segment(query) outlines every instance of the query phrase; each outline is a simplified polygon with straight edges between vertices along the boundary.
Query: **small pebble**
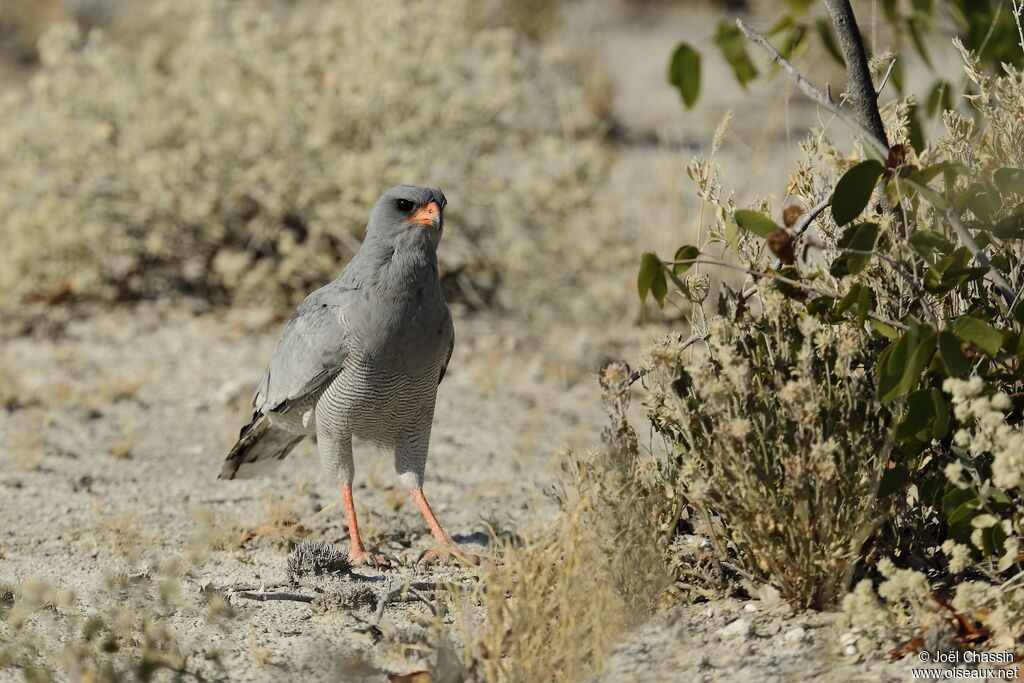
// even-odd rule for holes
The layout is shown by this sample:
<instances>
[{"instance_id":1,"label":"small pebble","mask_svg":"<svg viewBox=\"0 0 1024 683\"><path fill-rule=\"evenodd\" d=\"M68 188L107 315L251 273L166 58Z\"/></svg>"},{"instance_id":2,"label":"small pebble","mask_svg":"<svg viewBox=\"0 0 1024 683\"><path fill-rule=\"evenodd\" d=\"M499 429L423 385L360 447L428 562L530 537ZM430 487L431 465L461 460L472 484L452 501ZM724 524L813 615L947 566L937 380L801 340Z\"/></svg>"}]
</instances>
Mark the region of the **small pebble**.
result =
<instances>
[{"instance_id":1,"label":"small pebble","mask_svg":"<svg viewBox=\"0 0 1024 683\"><path fill-rule=\"evenodd\" d=\"M719 629L718 633L722 636L746 636L750 634L752 629L752 625L750 621L741 618L734 621Z\"/></svg>"},{"instance_id":2,"label":"small pebble","mask_svg":"<svg viewBox=\"0 0 1024 683\"><path fill-rule=\"evenodd\" d=\"M783 635L784 642L794 644L803 642L806 637L807 633L805 629L801 627L797 627L786 631Z\"/></svg>"}]
</instances>

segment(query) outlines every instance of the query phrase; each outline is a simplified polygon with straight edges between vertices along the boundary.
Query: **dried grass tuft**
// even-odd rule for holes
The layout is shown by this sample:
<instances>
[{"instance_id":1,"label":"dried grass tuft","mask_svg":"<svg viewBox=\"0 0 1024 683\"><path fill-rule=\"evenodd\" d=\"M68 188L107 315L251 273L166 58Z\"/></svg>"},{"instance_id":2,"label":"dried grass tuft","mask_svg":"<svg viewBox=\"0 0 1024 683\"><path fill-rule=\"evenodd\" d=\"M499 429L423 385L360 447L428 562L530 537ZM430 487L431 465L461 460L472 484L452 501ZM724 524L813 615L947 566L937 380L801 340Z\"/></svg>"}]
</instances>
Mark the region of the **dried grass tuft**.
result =
<instances>
[{"instance_id":1,"label":"dried grass tuft","mask_svg":"<svg viewBox=\"0 0 1024 683\"><path fill-rule=\"evenodd\" d=\"M304 575L344 574L352 570L347 551L336 546L307 539L305 539L296 544L292 544L287 561L287 567L290 580L294 581Z\"/></svg>"}]
</instances>

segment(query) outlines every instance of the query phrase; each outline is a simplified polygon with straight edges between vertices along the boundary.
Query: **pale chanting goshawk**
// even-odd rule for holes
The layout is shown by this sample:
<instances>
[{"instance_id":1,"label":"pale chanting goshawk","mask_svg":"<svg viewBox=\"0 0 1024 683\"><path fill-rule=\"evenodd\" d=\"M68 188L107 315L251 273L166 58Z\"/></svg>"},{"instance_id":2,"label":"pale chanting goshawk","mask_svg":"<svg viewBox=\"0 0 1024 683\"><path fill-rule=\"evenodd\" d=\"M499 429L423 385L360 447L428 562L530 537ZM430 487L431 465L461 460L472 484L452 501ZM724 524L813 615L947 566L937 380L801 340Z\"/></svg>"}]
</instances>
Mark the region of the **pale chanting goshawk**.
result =
<instances>
[{"instance_id":1,"label":"pale chanting goshawk","mask_svg":"<svg viewBox=\"0 0 1024 683\"><path fill-rule=\"evenodd\" d=\"M240 437L223 464L219 479L248 478L274 469L302 439L315 433L322 470L340 484L350 535L350 562L387 565L387 558L366 551L360 538L352 495L353 467L352 437L358 437L392 450L399 479L409 489L438 545L420 558L430 560L452 556L467 563L477 559L460 551L438 522L423 494L422 486L438 386L451 357L454 343L454 325L440 286L436 251L442 235L445 197L438 189L402 184L385 192L370 213L364 243L336 280L310 294L293 313L254 393L252 421L241 430Z\"/></svg>"}]
</instances>

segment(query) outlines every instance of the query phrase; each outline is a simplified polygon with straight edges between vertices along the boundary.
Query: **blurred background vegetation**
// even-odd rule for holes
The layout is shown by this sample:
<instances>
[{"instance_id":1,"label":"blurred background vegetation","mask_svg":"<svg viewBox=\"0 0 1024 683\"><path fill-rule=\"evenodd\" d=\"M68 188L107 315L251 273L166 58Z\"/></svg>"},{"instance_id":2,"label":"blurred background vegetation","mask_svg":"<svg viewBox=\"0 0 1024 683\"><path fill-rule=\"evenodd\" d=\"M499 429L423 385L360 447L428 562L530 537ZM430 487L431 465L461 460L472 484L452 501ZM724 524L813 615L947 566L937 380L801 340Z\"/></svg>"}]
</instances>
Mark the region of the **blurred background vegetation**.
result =
<instances>
[{"instance_id":1,"label":"blurred background vegetation","mask_svg":"<svg viewBox=\"0 0 1024 683\"><path fill-rule=\"evenodd\" d=\"M463 311L499 311L548 338L544 352L576 333L580 375L597 365L582 347L634 339L637 320L684 323L690 340L677 332L646 349L646 416L669 456L655 465L641 456L628 397L640 374L615 364L602 371L602 387L613 421L604 458L585 460L576 479L584 504L557 529L566 535L520 565L509 548L506 568L563 567L519 588L520 609L551 610L550 592L581 586L597 606L554 634L534 630L514 610L497 622L487 646L500 679L516 640L554 671L599 664L599 655L562 646L612 636L656 607L630 599L644 614L622 614L623 597L666 579L678 600L755 593L768 585L797 607L846 608L856 648L865 653L913 639L935 624L963 639L1012 647L1024 638L1022 434L1024 349L1021 90L1024 41L1006 3L975 0L860 0L855 3L891 149L883 156L801 95L739 32L737 14L758 27L812 82L838 100L846 77L830 19L819 2L504 1L376 2L190 0L147 8L114 0L9 1L0 8L4 89L0 105L0 310L25 303L132 302L174 297L216 306L257 303L284 310L337 273L359 244L368 209L383 188L402 181L442 186L451 200L441 262L449 297ZM841 181L849 191L807 233L786 233L800 216L829 199ZM632 551L578 542L587 528L640 539ZM518 576L490 580L499 615ZM672 579L652 575L650 557L660 550ZM625 506L600 526L594 511L610 507L604 496ZM636 261L648 251L640 275L641 307L635 302ZM999 274L1013 284L1009 300L990 281ZM973 634L950 632L951 622L972 624ZM715 542L692 548L682 544L697 535ZM992 263L975 262L979 242Z\"/></svg>"}]
</instances>

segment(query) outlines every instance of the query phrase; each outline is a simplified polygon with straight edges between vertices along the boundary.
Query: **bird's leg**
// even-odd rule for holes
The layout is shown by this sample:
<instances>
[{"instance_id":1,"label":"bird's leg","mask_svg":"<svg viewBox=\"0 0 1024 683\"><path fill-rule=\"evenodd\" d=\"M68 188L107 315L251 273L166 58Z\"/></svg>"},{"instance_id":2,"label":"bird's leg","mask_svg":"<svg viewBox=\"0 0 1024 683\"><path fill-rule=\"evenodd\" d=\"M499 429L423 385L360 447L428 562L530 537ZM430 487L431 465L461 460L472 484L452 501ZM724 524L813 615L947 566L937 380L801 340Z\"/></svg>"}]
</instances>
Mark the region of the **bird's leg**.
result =
<instances>
[{"instance_id":1,"label":"bird's leg","mask_svg":"<svg viewBox=\"0 0 1024 683\"><path fill-rule=\"evenodd\" d=\"M367 564L374 566L390 566L390 562L382 555L373 555L365 549L359 533L357 519L353 500L351 484L342 484L341 489L350 537L350 548L348 556L349 562L353 565Z\"/></svg>"},{"instance_id":2,"label":"bird's leg","mask_svg":"<svg viewBox=\"0 0 1024 683\"><path fill-rule=\"evenodd\" d=\"M420 558L421 562L431 562L453 557L466 564L477 565L480 561L477 556L468 554L459 549L444 530L438 521L425 497L421 488L411 489L411 494L428 525L438 547L424 552Z\"/></svg>"}]
</instances>

